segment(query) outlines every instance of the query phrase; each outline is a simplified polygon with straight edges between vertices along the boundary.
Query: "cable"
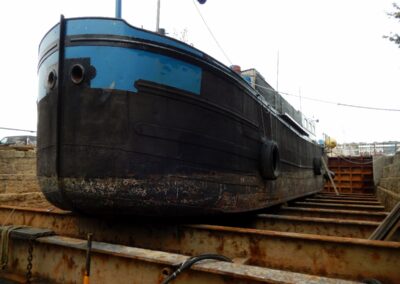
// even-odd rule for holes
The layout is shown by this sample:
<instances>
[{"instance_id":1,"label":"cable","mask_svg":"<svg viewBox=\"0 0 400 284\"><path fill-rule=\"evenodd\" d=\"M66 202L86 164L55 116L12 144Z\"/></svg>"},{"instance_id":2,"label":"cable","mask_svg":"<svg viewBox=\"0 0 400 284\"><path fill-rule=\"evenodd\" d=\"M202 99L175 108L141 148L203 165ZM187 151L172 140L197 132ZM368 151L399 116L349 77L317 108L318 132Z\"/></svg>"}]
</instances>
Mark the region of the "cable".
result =
<instances>
[{"instance_id":1,"label":"cable","mask_svg":"<svg viewBox=\"0 0 400 284\"><path fill-rule=\"evenodd\" d=\"M304 99L318 102L323 103L330 104L347 107L358 108L370 110L385 111L391 111L400 112L400 109L382 108L373 107L349 104L337 102L308 97L301 96L284 92L278 91L272 88L266 87L258 84L254 84L255 86L268 90L284 95L297 97L301 97L301 99Z\"/></svg>"},{"instance_id":2,"label":"cable","mask_svg":"<svg viewBox=\"0 0 400 284\"><path fill-rule=\"evenodd\" d=\"M342 106L348 107L359 108L371 110L386 111L400 111L400 109L396 109L382 108L373 107L365 106L356 105L340 103L337 103L337 105Z\"/></svg>"},{"instance_id":3,"label":"cable","mask_svg":"<svg viewBox=\"0 0 400 284\"><path fill-rule=\"evenodd\" d=\"M361 165L365 165L372 164L373 162L373 160L366 162L356 162L348 159L341 155L338 155L337 153L333 153L336 154L338 158L343 160L349 163L354 164Z\"/></svg>"},{"instance_id":4,"label":"cable","mask_svg":"<svg viewBox=\"0 0 400 284\"><path fill-rule=\"evenodd\" d=\"M221 261L232 262L230 259L222 255L214 254L203 254L201 255L192 257L187 259L187 260L180 264L179 268L173 273L166 278L162 283L163 284L167 284L171 281L173 280L184 270L191 267L194 264L199 261L207 259L219 260Z\"/></svg>"},{"instance_id":5,"label":"cable","mask_svg":"<svg viewBox=\"0 0 400 284\"><path fill-rule=\"evenodd\" d=\"M25 132L36 133L36 131L30 130L18 129L12 128L0 127L0 129L7 130L20 131Z\"/></svg>"},{"instance_id":6,"label":"cable","mask_svg":"<svg viewBox=\"0 0 400 284\"><path fill-rule=\"evenodd\" d=\"M5 270L8 264L9 245L10 233L15 230L25 227L26 226L20 225L11 225L7 226L3 226L0 230L0 270Z\"/></svg>"},{"instance_id":7,"label":"cable","mask_svg":"<svg viewBox=\"0 0 400 284\"><path fill-rule=\"evenodd\" d=\"M232 62L231 61L216 38L206 22L195 2L195 0L193 0L193 3L198 13L202 20L212 37L223 54L227 60L230 64L231 66L232 64Z\"/></svg>"},{"instance_id":8,"label":"cable","mask_svg":"<svg viewBox=\"0 0 400 284\"><path fill-rule=\"evenodd\" d=\"M384 108L373 107L367 106L356 105L344 103L330 101L313 98L301 96L283 92L277 91L271 88L265 87L254 83L254 85L262 88L276 92L276 93L291 96L300 97L298 98L314 101L328 104L332 104L340 106L356 108L363 109L371 110L384 111L389 111L400 112L400 109ZM232 62L229 58L216 38L205 20L195 2L195 0L193 0L193 3L198 13L209 32L219 48L223 54L230 64L232 66Z\"/></svg>"}]
</instances>

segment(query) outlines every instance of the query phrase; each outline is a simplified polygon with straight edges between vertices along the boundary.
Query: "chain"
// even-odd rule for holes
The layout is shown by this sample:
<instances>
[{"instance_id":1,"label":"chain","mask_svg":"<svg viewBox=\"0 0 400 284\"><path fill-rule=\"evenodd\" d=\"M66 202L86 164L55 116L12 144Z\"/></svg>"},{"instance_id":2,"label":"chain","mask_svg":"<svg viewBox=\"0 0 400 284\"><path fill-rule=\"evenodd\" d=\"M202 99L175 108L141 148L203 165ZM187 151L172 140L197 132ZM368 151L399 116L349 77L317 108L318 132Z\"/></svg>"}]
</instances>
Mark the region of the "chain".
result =
<instances>
[{"instance_id":1,"label":"chain","mask_svg":"<svg viewBox=\"0 0 400 284\"><path fill-rule=\"evenodd\" d=\"M28 264L27 265L26 280L26 284L31 284L32 272L32 268L33 250L33 239L30 239L28 242L28 256L27 260Z\"/></svg>"}]
</instances>

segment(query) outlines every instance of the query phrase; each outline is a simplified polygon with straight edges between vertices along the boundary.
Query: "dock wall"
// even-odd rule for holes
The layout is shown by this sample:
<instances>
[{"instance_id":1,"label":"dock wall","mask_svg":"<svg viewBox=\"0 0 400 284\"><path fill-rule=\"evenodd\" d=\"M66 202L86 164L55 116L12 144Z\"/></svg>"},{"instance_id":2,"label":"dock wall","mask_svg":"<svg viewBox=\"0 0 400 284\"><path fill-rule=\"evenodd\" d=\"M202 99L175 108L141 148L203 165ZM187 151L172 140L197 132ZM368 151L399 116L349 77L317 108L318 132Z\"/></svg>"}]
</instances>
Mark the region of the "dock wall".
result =
<instances>
[{"instance_id":1,"label":"dock wall","mask_svg":"<svg viewBox=\"0 0 400 284\"><path fill-rule=\"evenodd\" d=\"M391 210L400 200L400 152L397 152L394 157L387 158L375 161L374 162L374 172L376 172L376 177L374 173L374 179L377 184L376 194L379 200L380 200L387 210Z\"/></svg>"},{"instance_id":2,"label":"dock wall","mask_svg":"<svg viewBox=\"0 0 400 284\"><path fill-rule=\"evenodd\" d=\"M0 147L0 205L30 205L34 206L43 203L45 199L40 191L36 175L36 151L33 149L17 149L9 147Z\"/></svg>"},{"instance_id":3,"label":"dock wall","mask_svg":"<svg viewBox=\"0 0 400 284\"><path fill-rule=\"evenodd\" d=\"M373 161L371 156L362 157L358 156L341 157L329 157L328 162L328 168L335 173L334 181L337 189L340 193L369 194L374 193L373 165ZM329 192L334 192L334 189L330 181L327 181L324 187L324 191Z\"/></svg>"}]
</instances>

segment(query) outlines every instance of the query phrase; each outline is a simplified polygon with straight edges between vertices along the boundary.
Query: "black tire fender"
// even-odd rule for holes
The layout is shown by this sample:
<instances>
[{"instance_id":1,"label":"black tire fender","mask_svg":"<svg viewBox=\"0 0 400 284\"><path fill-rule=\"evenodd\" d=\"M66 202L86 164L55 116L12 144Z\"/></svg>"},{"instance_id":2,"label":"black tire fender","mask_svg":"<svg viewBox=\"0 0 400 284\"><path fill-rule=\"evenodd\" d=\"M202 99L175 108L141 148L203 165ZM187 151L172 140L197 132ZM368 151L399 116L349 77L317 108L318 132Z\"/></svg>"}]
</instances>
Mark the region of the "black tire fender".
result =
<instances>
[{"instance_id":1,"label":"black tire fender","mask_svg":"<svg viewBox=\"0 0 400 284\"><path fill-rule=\"evenodd\" d=\"M279 150L278 146L276 142L267 140L268 141L263 142L261 147L260 160L260 171L263 178L270 180L274 180L278 178L280 174L280 157Z\"/></svg>"},{"instance_id":2,"label":"black tire fender","mask_svg":"<svg viewBox=\"0 0 400 284\"><path fill-rule=\"evenodd\" d=\"M322 165L321 158L313 158L313 171L315 175L321 175L322 173L321 169Z\"/></svg>"}]
</instances>

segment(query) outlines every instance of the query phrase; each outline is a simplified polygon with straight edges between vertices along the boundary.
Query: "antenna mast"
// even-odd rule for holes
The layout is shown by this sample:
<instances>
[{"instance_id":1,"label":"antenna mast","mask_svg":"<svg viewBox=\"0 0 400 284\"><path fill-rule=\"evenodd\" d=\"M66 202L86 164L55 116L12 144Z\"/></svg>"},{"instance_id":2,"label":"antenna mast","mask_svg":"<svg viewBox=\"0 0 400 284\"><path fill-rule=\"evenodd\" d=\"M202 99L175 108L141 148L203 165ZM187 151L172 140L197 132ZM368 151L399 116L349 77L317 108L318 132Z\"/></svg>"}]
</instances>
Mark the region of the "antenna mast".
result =
<instances>
[{"instance_id":1,"label":"antenna mast","mask_svg":"<svg viewBox=\"0 0 400 284\"><path fill-rule=\"evenodd\" d=\"M156 26L156 32L159 33L160 29L160 0L157 0L157 11Z\"/></svg>"},{"instance_id":2,"label":"antenna mast","mask_svg":"<svg viewBox=\"0 0 400 284\"><path fill-rule=\"evenodd\" d=\"M115 13L115 17L120 19L121 17L122 0L116 0L116 6Z\"/></svg>"}]
</instances>

